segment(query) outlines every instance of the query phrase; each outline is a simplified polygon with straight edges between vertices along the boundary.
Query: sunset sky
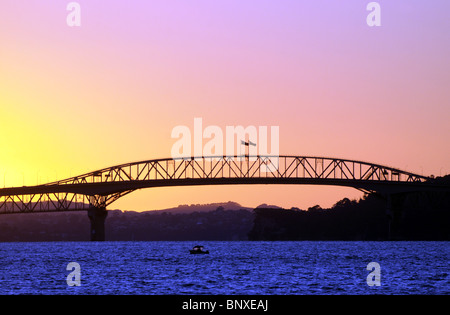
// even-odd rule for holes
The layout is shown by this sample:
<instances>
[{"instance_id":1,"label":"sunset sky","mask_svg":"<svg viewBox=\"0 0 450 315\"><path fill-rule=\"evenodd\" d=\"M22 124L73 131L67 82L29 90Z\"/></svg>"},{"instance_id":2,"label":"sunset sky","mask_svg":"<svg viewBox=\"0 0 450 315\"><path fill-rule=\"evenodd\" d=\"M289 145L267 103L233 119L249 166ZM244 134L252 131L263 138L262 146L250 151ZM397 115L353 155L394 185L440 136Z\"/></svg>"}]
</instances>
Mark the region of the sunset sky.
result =
<instances>
[{"instance_id":1,"label":"sunset sky","mask_svg":"<svg viewBox=\"0 0 450 315\"><path fill-rule=\"evenodd\" d=\"M175 139L171 138L172 128L183 124L193 130L194 118L201 117L205 126L280 126L280 154L336 157L361 160L391 166L424 175L442 175L450 173L450 0L415 0L377 1L381 8L381 26L369 27L366 22L368 0L309 0L157 0L153 1L79 0L81 26L67 26L67 0L1 0L0 8L0 187L36 185L127 162L170 157ZM305 209L317 204L327 208L343 197L358 198L362 195L355 189L318 186L250 186L221 186L154 188L134 192L111 205L110 209L135 210L161 209L186 204L234 201L250 208L264 203Z\"/></svg>"}]
</instances>

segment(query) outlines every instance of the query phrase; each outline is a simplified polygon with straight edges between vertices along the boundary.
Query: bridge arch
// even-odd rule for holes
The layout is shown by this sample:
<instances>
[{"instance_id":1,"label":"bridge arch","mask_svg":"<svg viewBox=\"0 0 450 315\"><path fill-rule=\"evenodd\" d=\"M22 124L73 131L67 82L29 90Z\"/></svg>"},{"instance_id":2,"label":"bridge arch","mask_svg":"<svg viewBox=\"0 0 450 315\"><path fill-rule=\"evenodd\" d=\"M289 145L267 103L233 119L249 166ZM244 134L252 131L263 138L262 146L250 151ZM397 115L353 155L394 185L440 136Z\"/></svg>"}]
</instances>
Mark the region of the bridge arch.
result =
<instances>
[{"instance_id":1,"label":"bridge arch","mask_svg":"<svg viewBox=\"0 0 450 315\"><path fill-rule=\"evenodd\" d=\"M51 203L56 209L69 210L69 204L73 206L80 202L99 207L106 207L121 197L138 189L154 187L200 185L264 184L290 184L331 185L352 187L368 193L381 192L379 193L409 191L423 188L433 183L432 178L378 164L346 159L310 156L259 156L216 156L157 159L121 164L38 186L20 187L0 189L0 214L6 202L13 202L17 199L16 205L30 203L24 210L35 209L37 205L32 203L44 202ZM69 195L77 195L72 198L68 199ZM21 199L17 196L29 196ZM52 201L58 199L57 203Z\"/></svg>"},{"instance_id":2,"label":"bridge arch","mask_svg":"<svg viewBox=\"0 0 450 315\"><path fill-rule=\"evenodd\" d=\"M330 185L352 187L367 193L389 194L425 190L434 190L442 188L431 178L383 165L347 159L311 156L285 156L264 155L246 156L211 156L155 159L117 165L61 180L37 186L15 187L0 189L0 214L58 211L88 210L90 217L104 220L106 208L119 198L139 189L154 187L206 185L274 184Z\"/></svg>"}]
</instances>

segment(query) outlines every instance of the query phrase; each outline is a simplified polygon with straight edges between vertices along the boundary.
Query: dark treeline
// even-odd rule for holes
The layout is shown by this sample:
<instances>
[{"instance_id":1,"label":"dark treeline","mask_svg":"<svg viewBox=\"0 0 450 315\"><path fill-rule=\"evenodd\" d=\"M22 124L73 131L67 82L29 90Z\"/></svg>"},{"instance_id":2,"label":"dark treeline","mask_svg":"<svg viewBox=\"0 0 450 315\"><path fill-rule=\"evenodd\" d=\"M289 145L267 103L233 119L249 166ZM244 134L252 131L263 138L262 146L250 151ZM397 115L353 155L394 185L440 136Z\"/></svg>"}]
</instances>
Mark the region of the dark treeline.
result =
<instances>
[{"instance_id":1,"label":"dark treeline","mask_svg":"<svg viewBox=\"0 0 450 315\"><path fill-rule=\"evenodd\" d=\"M298 209L267 209L263 208L255 209L255 218L254 225L249 234L249 240L343 240L366 239L384 239L388 234L388 222L385 207L382 201L371 197L367 197L358 202L350 200L346 198L338 202L330 209L322 209L319 205L309 208L307 211Z\"/></svg>"},{"instance_id":2,"label":"dark treeline","mask_svg":"<svg viewBox=\"0 0 450 315\"><path fill-rule=\"evenodd\" d=\"M255 209L255 218L253 227L248 236L250 240L393 240L450 240L450 194L428 194L418 193L409 195L405 200L396 227L392 223L392 213L387 212L386 201L374 195L366 196L358 201L345 198L337 203L330 209L323 209L319 206L311 207L306 211L298 209L267 209L263 208Z\"/></svg>"}]
</instances>

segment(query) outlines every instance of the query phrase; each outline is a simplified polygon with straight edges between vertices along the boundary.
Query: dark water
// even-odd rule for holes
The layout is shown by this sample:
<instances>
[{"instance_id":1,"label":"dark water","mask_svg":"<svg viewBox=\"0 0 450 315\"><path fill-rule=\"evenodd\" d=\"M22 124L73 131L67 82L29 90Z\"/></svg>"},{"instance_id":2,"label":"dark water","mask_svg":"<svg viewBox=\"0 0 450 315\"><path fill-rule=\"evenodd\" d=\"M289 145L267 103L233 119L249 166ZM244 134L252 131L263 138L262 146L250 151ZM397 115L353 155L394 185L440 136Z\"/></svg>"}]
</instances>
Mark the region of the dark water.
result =
<instances>
[{"instance_id":1,"label":"dark water","mask_svg":"<svg viewBox=\"0 0 450 315\"><path fill-rule=\"evenodd\" d=\"M189 249L196 245L192 242L106 242L96 243L86 242L62 243L0 243L0 294L215 294L266 294L270 295L303 294L450 294L449 257L450 242L201 242L210 251L210 255L189 255ZM368 286L366 279L370 272L366 268L371 261L380 264L380 286ZM68 286L66 279L73 269L65 270L69 262L77 262L80 267L80 286Z\"/></svg>"}]
</instances>

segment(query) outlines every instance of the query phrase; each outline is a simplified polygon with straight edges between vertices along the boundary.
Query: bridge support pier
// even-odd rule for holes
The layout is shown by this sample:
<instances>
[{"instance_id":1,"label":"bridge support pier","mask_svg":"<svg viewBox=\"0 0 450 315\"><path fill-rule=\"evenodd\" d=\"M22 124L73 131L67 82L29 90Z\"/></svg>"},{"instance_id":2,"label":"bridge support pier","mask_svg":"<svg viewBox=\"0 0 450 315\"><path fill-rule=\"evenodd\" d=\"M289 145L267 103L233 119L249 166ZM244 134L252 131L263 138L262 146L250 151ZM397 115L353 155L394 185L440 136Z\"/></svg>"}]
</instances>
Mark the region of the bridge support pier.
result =
<instances>
[{"instance_id":1,"label":"bridge support pier","mask_svg":"<svg viewBox=\"0 0 450 315\"><path fill-rule=\"evenodd\" d=\"M401 221L403 213L403 205L407 195L405 192L400 194L388 194L387 199L387 214L389 218L389 239L394 240L401 239Z\"/></svg>"},{"instance_id":2,"label":"bridge support pier","mask_svg":"<svg viewBox=\"0 0 450 315\"><path fill-rule=\"evenodd\" d=\"M91 224L90 229L90 240L93 241L105 241L105 220L107 216L107 212L106 208L102 208L92 207L88 210L88 216L90 220Z\"/></svg>"}]
</instances>

